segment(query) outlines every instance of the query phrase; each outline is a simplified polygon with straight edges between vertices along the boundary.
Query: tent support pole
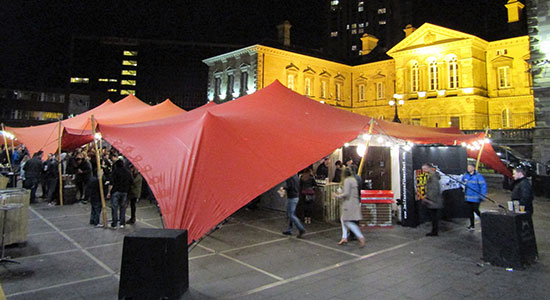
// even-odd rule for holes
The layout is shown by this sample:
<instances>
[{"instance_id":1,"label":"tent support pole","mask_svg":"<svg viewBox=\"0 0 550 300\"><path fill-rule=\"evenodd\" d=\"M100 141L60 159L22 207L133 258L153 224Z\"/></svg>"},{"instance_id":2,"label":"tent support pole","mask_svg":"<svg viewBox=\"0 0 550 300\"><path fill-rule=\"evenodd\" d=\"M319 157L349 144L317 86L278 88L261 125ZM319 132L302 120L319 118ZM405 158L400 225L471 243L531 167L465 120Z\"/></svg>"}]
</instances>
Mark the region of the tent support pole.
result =
<instances>
[{"instance_id":1,"label":"tent support pole","mask_svg":"<svg viewBox=\"0 0 550 300\"><path fill-rule=\"evenodd\" d=\"M107 222L106 207L104 191L103 184L103 171L101 165L100 156L97 141L95 137L96 130L95 127L96 127L95 120L93 115L91 115L92 133L94 144L96 156L97 170L97 176L98 176L100 196L102 207L103 224L105 229L107 228Z\"/></svg>"},{"instance_id":2,"label":"tent support pole","mask_svg":"<svg viewBox=\"0 0 550 300\"><path fill-rule=\"evenodd\" d=\"M484 149L485 143L485 139L482 143L480 150L478 154L476 163L475 170L478 171L478 169L480 161L481 156ZM484 139L487 138L489 127L487 126L485 130L484 137Z\"/></svg>"},{"instance_id":3,"label":"tent support pole","mask_svg":"<svg viewBox=\"0 0 550 300\"><path fill-rule=\"evenodd\" d=\"M371 136L373 128L374 123L374 119L372 117L369 123L369 129L368 134L369 136L366 142L366 147L365 152L361 159L357 174L360 176L361 176L364 164L365 159L367 155L369 146L370 144Z\"/></svg>"},{"instance_id":4,"label":"tent support pole","mask_svg":"<svg viewBox=\"0 0 550 300\"><path fill-rule=\"evenodd\" d=\"M61 158L62 144L62 125L61 120L59 120L58 125L59 129L58 130L58 163L59 183L59 196L60 206L63 206L63 183L62 162Z\"/></svg>"},{"instance_id":5,"label":"tent support pole","mask_svg":"<svg viewBox=\"0 0 550 300\"><path fill-rule=\"evenodd\" d=\"M11 159L9 153L9 147L7 142L7 138L6 137L4 124L2 122L1 126L2 132L4 134L2 134L4 141L4 146L6 153L6 155L9 167L12 172L13 170L12 166L13 167L11 163Z\"/></svg>"}]
</instances>

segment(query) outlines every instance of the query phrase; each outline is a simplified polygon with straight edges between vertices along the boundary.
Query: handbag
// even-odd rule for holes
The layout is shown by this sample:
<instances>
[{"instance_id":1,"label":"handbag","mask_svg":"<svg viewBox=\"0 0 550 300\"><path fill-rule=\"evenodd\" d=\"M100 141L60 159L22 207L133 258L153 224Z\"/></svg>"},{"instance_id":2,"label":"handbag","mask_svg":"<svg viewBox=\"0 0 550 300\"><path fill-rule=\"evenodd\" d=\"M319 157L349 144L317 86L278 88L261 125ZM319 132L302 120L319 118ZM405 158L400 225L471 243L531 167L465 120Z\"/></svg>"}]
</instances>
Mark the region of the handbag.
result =
<instances>
[{"instance_id":1,"label":"handbag","mask_svg":"<svg viewBox=\"0 0 550 300\"><path fill-rule=\"evenodd\" d=\"M305 188L302 190L302 194L307 195L314 195L315 193L313 188L311 187L307 187L309 188Z\"/></svg>"}]
</instances>

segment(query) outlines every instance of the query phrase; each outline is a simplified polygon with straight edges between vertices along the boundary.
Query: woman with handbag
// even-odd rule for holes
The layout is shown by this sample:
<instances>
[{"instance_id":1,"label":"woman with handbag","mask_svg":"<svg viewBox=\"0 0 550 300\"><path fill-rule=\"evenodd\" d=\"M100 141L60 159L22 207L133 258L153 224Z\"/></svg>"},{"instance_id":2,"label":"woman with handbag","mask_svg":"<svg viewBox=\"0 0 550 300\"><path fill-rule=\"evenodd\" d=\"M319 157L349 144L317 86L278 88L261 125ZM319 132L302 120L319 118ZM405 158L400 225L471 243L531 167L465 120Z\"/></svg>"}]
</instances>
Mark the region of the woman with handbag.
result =
<instances>
[{"instance_id":1,"label":"woman with handbag","mask_svg":"<svg viewBox=\"0 0 550 300\"><path fill-rule=\"evenodd\" d=\"M312 209L313 203L315 199L315 192L313 187L316 186L316 182L313 173L312 169L306 168L302 173L300 180L301 194L303 195L304 203L304 224L311 224Z\"/></svg>"},{"instance_id":2,"label":"woman with handbag","mask_svg":"<svg viewBox=\"0 0 550 300\"><path fill-rule=\"evenodd\" d=\"M341 208L342 238L338 243L338 245L345 245L348 241L348 230L351 230L357 237L359 241L359 247L361 248L365 246L365 239L360 229L356 223L362 219L361 206L358 191L358 184L350 168L345 168L343 172L344 177L343 186L343 192L337 192L335 196L341 199L342 203Z\"/></svg>"}]
</instances>

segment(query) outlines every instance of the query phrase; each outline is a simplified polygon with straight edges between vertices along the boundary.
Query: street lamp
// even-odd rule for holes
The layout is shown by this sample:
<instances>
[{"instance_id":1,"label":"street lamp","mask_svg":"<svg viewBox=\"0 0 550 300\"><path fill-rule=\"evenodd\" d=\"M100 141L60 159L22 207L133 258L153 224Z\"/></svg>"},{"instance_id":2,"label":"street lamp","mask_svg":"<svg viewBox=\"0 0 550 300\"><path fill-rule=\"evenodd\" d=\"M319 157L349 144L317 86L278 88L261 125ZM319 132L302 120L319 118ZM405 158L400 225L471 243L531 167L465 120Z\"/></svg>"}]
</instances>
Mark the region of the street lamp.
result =
<instances>
[{"instance_id":1,"label":"street lamp","mask_svg":"<svg viewBox=\"0 0 550 300\"><path fill-rule=\"evenodd\" d=\"M394 101L396 100L390 100L389 103L390 106L394 106L395 110L395 112L394 117L392 121L397 123L401 123L401 122L398 115L398 106L404 104L404 100L400 99L402 100Z\"/></svg>"}]
</instances>

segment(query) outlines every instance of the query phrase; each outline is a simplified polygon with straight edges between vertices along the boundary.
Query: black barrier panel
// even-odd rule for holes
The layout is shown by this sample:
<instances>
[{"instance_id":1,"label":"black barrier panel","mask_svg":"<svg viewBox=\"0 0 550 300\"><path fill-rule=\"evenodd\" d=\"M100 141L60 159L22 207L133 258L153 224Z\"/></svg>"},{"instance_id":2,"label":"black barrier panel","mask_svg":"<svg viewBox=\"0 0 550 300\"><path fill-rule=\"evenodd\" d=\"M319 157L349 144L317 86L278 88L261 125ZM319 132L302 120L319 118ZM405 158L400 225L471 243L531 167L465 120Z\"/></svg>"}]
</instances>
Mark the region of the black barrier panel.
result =
<instances>
[{"instance_id":1,"label":"black barrier panel","mask_svg":"<svg viewBox=\"0 0 550 300\"><path fill-rule=\"evenodd\" d=\"M455 146L416 146L412 148L413 160L413 170L421 169L422 164L429 162L435 164L443 172L447 174L465 174L467 167L467 155L465 147Z\"/></svg>"},{"instance_id":2,"label":"black barrier panel","mask_svg":"<svg viewBox=\"0 0 550 300\"><path fill-rule=\"evenodd\" d=\"M520 214L509 212L505 213L497 212L483 212L481 216L482 236L483 260L497 266L506 267L520 268L533 263L538 259L538 253L532 219L530 214Z\"/></svg>"},{"instance_id":3,"label":"black barrier panel","mask_svg":"<svg viewBox=\"0 0 550 300\"><path fill-rule=\"evenodd\" d=\"M119 299L179 299L187 291L189 284L188 251L187 244L187 230L155 229L140 229L124 237L119 290Z\"/></svg>"}]
</instances>

